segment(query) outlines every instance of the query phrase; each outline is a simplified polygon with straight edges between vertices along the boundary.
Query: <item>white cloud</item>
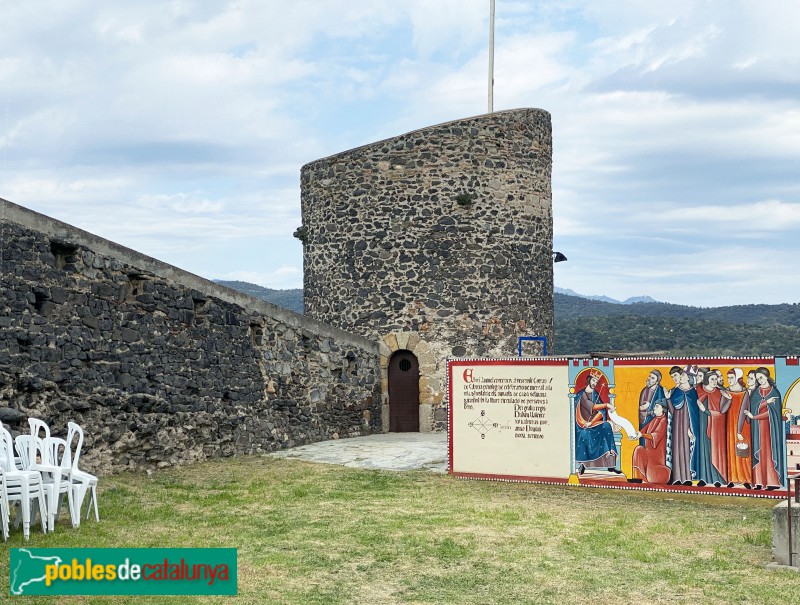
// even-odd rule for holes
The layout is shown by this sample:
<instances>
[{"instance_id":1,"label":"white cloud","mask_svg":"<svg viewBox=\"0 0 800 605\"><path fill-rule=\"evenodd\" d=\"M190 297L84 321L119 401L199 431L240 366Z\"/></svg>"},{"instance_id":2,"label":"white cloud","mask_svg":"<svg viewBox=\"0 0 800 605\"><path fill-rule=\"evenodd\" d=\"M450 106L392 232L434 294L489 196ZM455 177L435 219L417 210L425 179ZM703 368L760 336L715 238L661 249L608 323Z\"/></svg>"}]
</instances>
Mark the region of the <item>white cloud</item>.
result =
<instances>
[{"instance_id":1,"label":"white cloud","mask_svg":"<svg viewBox=\"0 0 800 605\"><path fill-rule=\"evenodd\" d=\"M409 0L404 3L411 22L413 47L423 58L438 52L457 56L465 48L471 48L475 40L485 40L488 45L488 4L482 0L439 0L432 2L425 0Z\"/></svg>"},{"instance_id":2,"label":"white cloud","mask_svg":"<svg viewBox=\"0 0 800 605\"><path fill-rule=\"evenodd\" d=\"M299 167L310 161L376 140L487 111L488 5L484 0L391 1L299 0L294 2L185 0L112 3L30 1L6 3L0 30L0 196L211 278L249 275L262 285L301 285L302 247L290 235L300 222ZM555 246L571 259L556 269L556 282L581 292L583 283L602 283L610 296L649 294L679 303L747 302L756 295L774 297L769 302L800 299L800 287L785 280L800 247L791 235L798 227L800 144L800 51L795 41L800 5L792 0L756 4L748 0L645 2L638 0L545 0L538 2L497 0L494 108L539 107L552 112L554 143L553 186ZM726 265L739 276L760 288L726 288L718 276ZM767 267L757 263L769 251Z\"/></svg>"},{"instance_id":3,"label":"white cloud","mask_svg":"<svg viewBox=\"0 0 800 605\"><path fill-rule=\"evenodd\" d=\"M58 180L52 173L44 175L25 173L13 177L5 183L4 194L9 201L20 200L36 200L39 205L53 208L62 207L66 204L101 202L117 196L131 187L131 181L123 177L97 177L72 180Z\"/></svg>"},{"instance_id":4,"label":"white cloud","mask_svg":"<svg viewBox=\"0 0 800 605\"><path fill-rule=\"evenodd\" d=\"M748 204L698 206L675 209L665 209L659 212L660 218L671 225L688 224L696 226L696 230L701 232L708 231L707 223L711 220L716 226L723 225L725 229L733 229L737 228L748 231L752 234L796 230L800 224L800 203L788 203L777 200L767 200Z\"/></svg>"},{"instance_id":5,"label":"white cloud","mask_svg":"<svg viewBox=\"0 0 800 605\"><path fill-rule=\"evenodd\" d=\"M207 199L198 192L188 193L183 192L175 194L144 195L139 198L138 202L146 212L173 212L181 214L206 214L219 215L225 208L224 201Z\"/></svg>"}]
</instances>

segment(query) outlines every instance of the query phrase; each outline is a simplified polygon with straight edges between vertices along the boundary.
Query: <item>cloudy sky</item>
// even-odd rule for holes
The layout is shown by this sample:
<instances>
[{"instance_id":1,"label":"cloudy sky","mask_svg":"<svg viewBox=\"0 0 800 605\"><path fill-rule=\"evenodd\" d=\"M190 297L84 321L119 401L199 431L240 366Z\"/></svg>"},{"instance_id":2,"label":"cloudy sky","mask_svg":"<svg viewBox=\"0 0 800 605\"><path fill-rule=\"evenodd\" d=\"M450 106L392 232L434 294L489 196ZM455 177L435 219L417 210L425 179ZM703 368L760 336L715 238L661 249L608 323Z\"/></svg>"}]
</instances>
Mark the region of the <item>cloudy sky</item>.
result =
<instances>
[{"instance_id":1,"label":"cloudy sky","mask_svg":"<svg viewBox=\"0 0 800 605\"><path fill-rule=\"evenodd\" d=\"M302 286L302 245L290 235L300 223L299 174L303 163L419 128L487 112L489 0L173 0L108 3L85 0L0 0L0 197L90 231L207 278L239 279L278 289ZM703 306L800 301L800 78L800 4L795 0L708 0L652 2L637 0L497 0L494 109L537 107L552 112L554 144L553 185L554 247L570 259L555 266L556 286L619 298L646 294L663 301Z\"/></svg>"}]
</instances>

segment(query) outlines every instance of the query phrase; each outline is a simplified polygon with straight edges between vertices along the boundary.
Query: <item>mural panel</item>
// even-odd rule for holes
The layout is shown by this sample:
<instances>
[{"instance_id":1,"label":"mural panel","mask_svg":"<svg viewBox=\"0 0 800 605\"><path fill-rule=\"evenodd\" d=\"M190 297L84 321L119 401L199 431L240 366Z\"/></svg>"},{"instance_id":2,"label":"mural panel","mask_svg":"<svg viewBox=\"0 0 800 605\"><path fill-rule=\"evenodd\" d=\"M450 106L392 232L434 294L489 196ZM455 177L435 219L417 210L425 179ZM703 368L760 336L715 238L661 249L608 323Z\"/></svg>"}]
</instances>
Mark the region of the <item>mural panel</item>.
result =
<instances>
[{"instance_id":1,"label":"mural panel","mask_svg":"<svg viewBox=\"0 0 800 605\"><path fill-rule=\"evenodd\" d=\"M451 360L448 365L450 472L458 476L574 484L632 489L649 489L771 497L785 496L789 475L800 472L800 366L796 357L788 358L675 358Z\"/></svg>"},{"instance_id":2,"label":"mural panel","mask_svg":"<svg viewBox=\"0 0 800 605\"><path fill-rule=\"evenodd\" d=\"M476 476L500 475L511 478L541 478L569 476L570 470L570 443L562 437L569 431L570 421L568 410L563 404L563 393L568 389L567 364L555 365L548 362L526 360L510 365L503 361L478 360L462 364L450 363L450 455L451 471Z\"/></svg>"}]
</instances>

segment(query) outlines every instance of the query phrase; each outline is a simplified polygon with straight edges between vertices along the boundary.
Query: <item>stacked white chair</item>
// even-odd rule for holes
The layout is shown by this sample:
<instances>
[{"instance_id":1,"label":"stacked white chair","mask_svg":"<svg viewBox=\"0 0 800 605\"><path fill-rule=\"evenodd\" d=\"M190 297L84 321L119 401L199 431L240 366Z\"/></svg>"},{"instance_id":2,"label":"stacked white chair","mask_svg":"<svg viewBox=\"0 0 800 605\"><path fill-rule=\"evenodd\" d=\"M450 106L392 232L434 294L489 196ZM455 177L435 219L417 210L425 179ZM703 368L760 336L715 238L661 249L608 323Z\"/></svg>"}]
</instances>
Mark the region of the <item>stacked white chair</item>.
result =
<instances>
[{"instance_id":1,"label":"stacked white chair","mask_svg":"<svg viewBox=\"0 0 800 605\"><path fill-rule=\"evenodd\" d=\"M31 520L32 504L33 499L38 500L38 509L43 532L47 532L47 515L45 505L45 494L41 474L34 470L18 470L14 463L15 457L11 435L4 427L0 426L0 463L2 467L8 503L15 502L20 509L15 516L15 525L18 526L21 518L23 529L24 540L29 540Z\"/></svg>"},{"instance_id":2,"label":"stacked white chair","mask_svg":"<svg viewBox=\"0 0 800 605\"><path fill-rule=\"evenodd\" d=\"M70 516L73 527L78 527L80 522L80 509L75 498L74 483L72 473L72 467L71 454L66 440L55 437L48 437L43 444L48 453L50 464L61 469L63 484L59 486L60 488L55 516L55 520L57 523L62 502L61 497L67 492Z\"/></svg>"},{"instance_id":3,"label":"stacked white chair","mask_svg":"<svg viewBox=\"0 0 800 605\"><path fill-rule=\"evenodd\" d=\"M69 457L71 461L71 478L74 495L75 509L77 513L77 521L74 525L79 526L81 506L88 490L91 498L87 504L86 519L88 519L93 504L96 521L99 521L99 516L97 498L97 477L79 469L78 464L84 439L84 434L82 428L74 422L69 422L66 442Z\"/></svg>"},{"instance_id":4,"label":"stacked white chair","mask_svg":"<svg viewBox=\"0 0 800 605\"><path fill-rule=\"evenodd\" d=\"M29 424L31 428L31 435L21 435L16 438L17 450L20 456L24 469L40 473L43 490L46 496L47 508L47 525L49 531L54 531L55 525L63 495L67 496L70 518L74 527L76 515L73 498L72 481L70 468L63 468L51 458L52 445L49 427L41 420L34 418L29 418Z\"/></svg>"},{"instance_id":5,"label":"stacked white chair","mask_svg":"<svg viewBox=\"0 0 800 605\"><path fill-rule=\"evenodd\" d=\"M10 515L8 494L6 489L5 480L5 472L4 468L0 468L0 529L2 532L4 542L7 541L9 533L9 519Z\"/></svg>"}]
</instances>

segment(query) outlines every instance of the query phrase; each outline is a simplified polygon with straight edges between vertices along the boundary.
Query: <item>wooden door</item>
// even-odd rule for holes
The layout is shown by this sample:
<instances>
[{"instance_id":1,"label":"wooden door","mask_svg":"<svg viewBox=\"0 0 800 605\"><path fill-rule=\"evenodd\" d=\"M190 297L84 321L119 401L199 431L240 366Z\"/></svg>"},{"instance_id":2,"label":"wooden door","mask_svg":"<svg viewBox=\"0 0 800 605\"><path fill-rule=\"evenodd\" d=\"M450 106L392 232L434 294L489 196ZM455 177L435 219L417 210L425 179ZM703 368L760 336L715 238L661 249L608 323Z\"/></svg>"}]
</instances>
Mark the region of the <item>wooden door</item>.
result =
<instances>
[{"instance_id":1,"label":"wooden door","mask_svg":"<svg viewBox=\"0 0 800 605\"><path fill-rule=\"evenodd\" d=\"M390 432L419 432L419 364L415 355L408 350L401 350L394 353L389 362L388 373L390 421Z\"/></svg>"}]
</instances>

